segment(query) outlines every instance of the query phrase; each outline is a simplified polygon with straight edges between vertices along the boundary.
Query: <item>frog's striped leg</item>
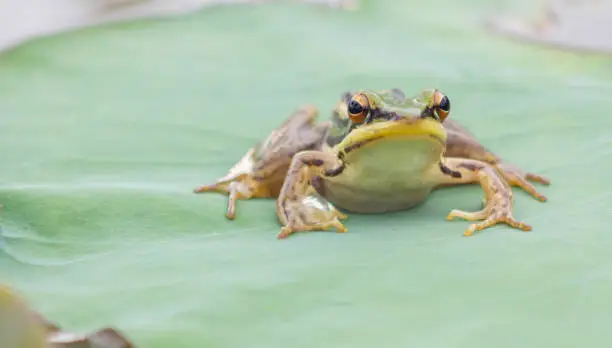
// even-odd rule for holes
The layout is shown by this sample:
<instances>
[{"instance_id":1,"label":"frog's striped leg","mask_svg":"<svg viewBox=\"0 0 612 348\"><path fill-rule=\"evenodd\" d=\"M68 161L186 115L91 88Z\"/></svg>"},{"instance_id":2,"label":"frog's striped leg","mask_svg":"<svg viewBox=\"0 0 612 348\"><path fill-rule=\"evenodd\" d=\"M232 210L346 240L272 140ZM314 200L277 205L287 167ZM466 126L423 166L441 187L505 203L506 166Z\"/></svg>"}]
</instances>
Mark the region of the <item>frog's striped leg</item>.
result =
<instances>
[{"instance_id":1,"label":"frog's striped leg","mask_svg":"<svg viewBox=\"0 0 612 348\"><path fill-rule=\"evenodd\" d=\"M238 200L246 200L252 198L273 198L277 197L294 154L300 151L319 148L323 140L328 127L328 123L314 124L318 112L315 106L305 105L299 109L278 128L271 132L264 142L250 149L228 172L224 177L218 179L215 183L201 186L194 189L194 193L213 192L227 194L229 198L226 213L226 218L234 220L236 213L236 205Z\"/></svg>"},{"instance_id":2,"label":"frog's striped leg","mask_svg":"<svg viewBox=\"0 0 612 348\"><path fill-rule=\"evenodd\" d=\"M283 179L268 172L259 171L257 178L254 175L256 163L255 154L256 148L251 148L236 165L229 170L228 174L214 183L197 187L193 193L213 192L224 193L228 195L228 204L226 210L226 217L231 220L235 219L236 213L236 205L238 200L246 200L252 198L269 198L274 196L274 187L281 186L277 183ZM281 168L281 175L285 174Z\"/></svg>"},{"instance_id":3,"label":"frog's striped leg","mask_svg":"<svg viewBox=\"0 0 612 348\"><path fill-rule=\"evenodd\" d=\"M446 220L451 220L454 218L462 218L469 221L480 220L484 220L482 222L471 224L464 233L465 236L471 236L474 232L482 230L497 224L504 223L516 229L527 231L533 230L531 226L523 222L516 220L513 216L513 193L511 188L506 181L498 172L496 168L484 162L470 159L460 158L444 158L443 162L447 169L454 172L459 172L461 175L450 175L436 167L430 177L435 180L438 186L446 186L464 184L480 183L484 193L484 208L476 212L466 212L459 210L452 210Z\"/></svg>"},{"instance_id":4,"label":"frog's striped leg","mask_svg":"<svg viewBox=\"0 0 612 348\"><path fill-rule=\"evenodd\" d=\"M448 119L443 123L447 131L446 156L451 157L458 157L472 159L485 162L496 167L500 173L509 185L519 187L541 202L547 201L547 197L536 190L535 186L530 181L546 185L550 185L550 180L544 176L524 171L511 164L505 162L497 155L486 148L465 128L453 120Z\"/></svg>"},{"instance_id":5,"label":"frog's striped leg","mask_svg":"<svg viewBox=\"0 0 612 348\"><path fill-rule=\"evenodd\" d=\"M343 220L348 217L341 213L319 194L313 186L313 180L322 176L334 176L340 174L344 168L344 164L335 154L317 151L303 151L294 156L277 201L277 213L282 226L281 231L277 234L277 238L282 239L296 232L315 231L323 231L333 227L338 232L347 232L346 227L338 220Z\"/></svg>"}]
</instances>

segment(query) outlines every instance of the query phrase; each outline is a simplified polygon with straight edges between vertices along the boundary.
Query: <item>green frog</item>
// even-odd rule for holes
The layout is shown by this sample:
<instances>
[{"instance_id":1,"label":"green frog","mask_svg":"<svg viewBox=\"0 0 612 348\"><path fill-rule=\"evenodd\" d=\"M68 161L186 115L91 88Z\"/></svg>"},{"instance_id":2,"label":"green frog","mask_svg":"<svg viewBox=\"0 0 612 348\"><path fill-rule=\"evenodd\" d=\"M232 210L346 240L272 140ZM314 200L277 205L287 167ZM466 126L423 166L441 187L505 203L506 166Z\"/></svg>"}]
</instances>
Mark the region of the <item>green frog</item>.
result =
<instances>
[{"instance_id":1,"label":"green frog","mask_svg":"<svg viewBox=\"0 0 612 348\"><path fill-rule=\"evenodd\" d=\"M383 213L410 209L424 202L434 189L454 185L479 183L484 192L483 209L475 212L452 210L446 219L461 218L472 222L462 235L467 236L497 224L503 223L522 231L531 231L533 227L513 217L513 186L520 187L542 203L548 199L536 190L532 182L549 185L550 181L546 177L524 171L504 161L500 157L483 146L467 129L448 117L451 111L450 99L438 89L424 89L412 97L407 97L399 88L385 90L362 90L355 93L344 93L332 112L331 119L326 122L316 123L317 108L311 104L301 107L278 128L272 131L265 141L249 150L227 174L212 184L198 187L193 192L220 192L229 196L226 217L235 219L237 201L253 198L275 198L278 217L282 226L276 238L283 239L296 232L332 230L345 233L347 229L341 221L348 217L338 209L358 213Z\"/></svg>"}]
</instances>

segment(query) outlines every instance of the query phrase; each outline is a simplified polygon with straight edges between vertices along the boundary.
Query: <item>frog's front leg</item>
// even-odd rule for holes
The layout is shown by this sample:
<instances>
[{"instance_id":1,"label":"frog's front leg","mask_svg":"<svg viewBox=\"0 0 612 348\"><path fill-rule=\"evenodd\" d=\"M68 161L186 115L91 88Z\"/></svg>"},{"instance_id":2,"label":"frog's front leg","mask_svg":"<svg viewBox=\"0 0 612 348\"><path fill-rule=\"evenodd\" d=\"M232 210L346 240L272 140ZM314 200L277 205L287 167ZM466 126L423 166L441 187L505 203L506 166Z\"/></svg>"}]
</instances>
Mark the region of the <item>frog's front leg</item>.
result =
<instances>
[{"instance_id":1,"label":"frog's front leg","mask_svg":"<svg viewBox=\"0 0 612 348\"><path fill-rule=\"evenodd\" d=\"M526 223L516 220L513 216L513 193L511 188L494 167L482 161L460 158L446 158L442 161L447 168L433 175L439 186L444 186L460 184L479 183L484 191L484 208L476 212L466 212L459 210L452 210L446 220L451 220L456 217L470 221L479 220L483 220L482 222L471 224L464 233L465 236L471 236L474 232L479 231L500 223L504 223L514 228L529 232L533 228Z\"/></svg>"},{"instance_id":2,"label":"frog's front leg","mask_svg":"<svg viewBox=\"0 0 612 348\"><path fill-rule=\"evenodd\" d=\"M445 120L445 126L447 133L446 156L451 157L458 157L472 159L485 162L497 168L509 185L519 187L541 202L547 201L547 197L539 192L530 181L546 185L550 185L550 180L543 176L522 170L515 166L502 160L499 156L486 148L465 128L453 120Z\"/></svg>"},{"instance_id":3,"label":"frog's front leg","mask_svg":"<svg viewBox=\"0 0 612 348\"><path fill-rule=\"evenodd\" d=\"M346 227L339 221L348 217L341 213L319 194L313 186L313 180L327 176L334 176L340 174L344 168L344 163L335 154L317 151L303 151L294 156L277 201L277 211L280 222L283 226L276 238L283 239L295 232L306 231L323 231L333 227L338 232L347 232Z\"/></svg>"}]
</instances>

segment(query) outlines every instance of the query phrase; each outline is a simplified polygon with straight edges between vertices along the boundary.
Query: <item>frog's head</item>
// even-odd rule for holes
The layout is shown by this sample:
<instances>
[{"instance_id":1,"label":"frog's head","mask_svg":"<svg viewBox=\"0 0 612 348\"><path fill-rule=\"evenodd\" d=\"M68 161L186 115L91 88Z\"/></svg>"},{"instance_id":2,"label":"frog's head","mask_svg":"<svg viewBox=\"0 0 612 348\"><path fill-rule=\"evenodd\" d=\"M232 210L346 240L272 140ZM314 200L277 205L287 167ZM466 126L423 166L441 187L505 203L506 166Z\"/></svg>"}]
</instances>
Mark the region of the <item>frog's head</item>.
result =
<instances>
[{"instance_id":1,"label":"frog's head","mask_svg":"<svg viewBox=\"0 0 612 348\"><path fill-rule=\"evenodd\" d=\"M450 103L449 98L437 89L425 89L412 98L406 98L400 90L396 89L379 91L363 90L353 94L345 94L334 110L330 132L327 139L328 145L333 146L340 143L370 141L391 136L399 136L410 137L414 139L424 136L431 139L435 138L445 143L446 135L442 122L448 117L450 110Z\"/></svg>"}]
</instances>

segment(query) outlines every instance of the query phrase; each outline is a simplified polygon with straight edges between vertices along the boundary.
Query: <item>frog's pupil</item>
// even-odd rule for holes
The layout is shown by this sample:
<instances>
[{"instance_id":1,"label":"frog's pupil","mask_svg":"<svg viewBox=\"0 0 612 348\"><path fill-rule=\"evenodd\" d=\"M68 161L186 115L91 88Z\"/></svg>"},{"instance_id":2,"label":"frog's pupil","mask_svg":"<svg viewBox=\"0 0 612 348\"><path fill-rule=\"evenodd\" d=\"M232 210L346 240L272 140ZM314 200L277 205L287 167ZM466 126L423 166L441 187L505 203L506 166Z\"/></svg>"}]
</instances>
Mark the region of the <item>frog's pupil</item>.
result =
<instances>
[{"instance_id":1,"label":"frog's pupil","mask_svg":"<svg viewBox=\"0 0 612 348\"><path fill-rule=\"evenodd\" d=\"M448 112L450 109L450 102L447 96L444 96L441 100L439 106L440 109L446 112Z\"/></svg>"},{"instance_id":2,"label":"frog's pupil","mask_svg":"<svg viewBox=\"0 0 612 348\"><path fill-rule=\"evenodd\" d=\"M351 100L348 108L349 113L354 114L358 114L364 111L363 107L360 103L355 100Z\"/></svg>"}]
</instances>

